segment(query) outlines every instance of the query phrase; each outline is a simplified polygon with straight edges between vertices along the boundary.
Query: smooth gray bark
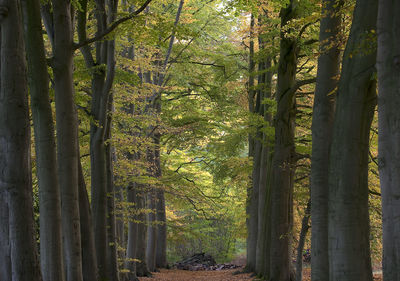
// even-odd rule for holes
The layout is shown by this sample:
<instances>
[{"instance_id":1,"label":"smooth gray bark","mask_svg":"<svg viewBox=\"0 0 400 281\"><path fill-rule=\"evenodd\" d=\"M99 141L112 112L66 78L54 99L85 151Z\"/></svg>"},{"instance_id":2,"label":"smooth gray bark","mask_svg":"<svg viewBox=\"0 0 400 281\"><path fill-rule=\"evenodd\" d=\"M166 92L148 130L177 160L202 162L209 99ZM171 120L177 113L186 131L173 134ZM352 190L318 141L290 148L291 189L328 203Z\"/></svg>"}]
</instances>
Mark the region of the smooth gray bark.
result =
<instances>
[{"instance_id":1,"label":"smooth gray bark","mask_svg":"<svg viewBox=\"0 0 400 281\"><path fill-rule=\"evenodd\" d=\"M155 263L155 259L157 240L157 235L156 214L155 203L156 197L155 190L150 190L147 195L148 206L146 207L150 210L147 221L148 221L147 238L146 252L147 264L149 271L154 272L156 269Z\"/></svg>"},{"instance_id":2,"label":"smooth gray bark","mask_svg":"<svg viewBox=\"0 0 400 281\"><path fill-rule=\"evenodd\" d=\"M251 176L250 178L250 182L247 189L246 216L247 235L246 242L246 266L245 271L253 271L255 266L255 262L254 261L255 257L254 244L253 240L255 235L254 231L254 218L252 218L253 207L252 206L252 199L253 181ZM255 69L254 52L254 29L255 21L254 16L255 15L251 14L250 25L250 37L249 60L249 70L248 93L248 100L249 112L252 113L254 112L255 102L254 103L255 93L255 78L254 73ZM248 138L249 146L248 157L254 157L255 153L254 151L255 147L254 137L250 133Z\"/></svg>"},{"instance_id":3,"label":"smooth gray bark","mask_svg":"<svg viewBox=\"0 0 400 281\"><path fill-rule=\"evenodd\" d=\"M264 276L269 270L270 231L270 214L271 208L270 204L271 178L271 167L273 147L272 146L272 137L266 133L262 133L260 164L259 167L259 176L258 217L258 222L256 254L256 263L255 270L257 274ZM272 69L271 56L267 54L268 57L261 58L259 62L258 89L260 97L262 101L272 98ZM263 127L271 126L272 116L271 118L270 109L268 104L260 104L259 114L263 117L264 123ZM263 38L266 34L261 33L258 40L259 44L260 52L265 51L265 41ZM268 17L268 14L267 13L260 15L259 24L260 29Z\"/></svg>"},{"instance_id":4,"label":"smooth gray bark","mask_svg":"<svg viewBox=\"0 0 400 281\"><path fill-rule=\"evenodd\" d=\"M318 68L313 110L312 135L311 182L311 197L312 235L311 239L312 247L311 272L313 281L329 281L328 237L328 179L329 155L332 138L336 89L338 85L338 79L340 63L339 35L341 24L340 10L343 5L343 1L333 0L322 0L322 14L319 37L321 54L318 59Z\"/></svg>"},{"instance_id":5,"label":"smooth gray bark","mask_svg":"<svg viewBox=\"0 0 400 281\"><path fill-rule=\"evenodd\" d=\"M290 235L292 223L293 186L296 161L294 138L296 112L295 108L296 76L296 71L298 51L297 39L281 30L280 51L280 56L278 68L278 78L276 98L277 104L277 111L274 119L275 133L274 153L272 165L271 216L271 241L270 264L270 273L268 277L270 281L287 281L292 280L291 271L291 258L290 254L291 244L291 240ZM284 29L287 24L295 15L295 5L292 0L285 9L281 9L281 28Z\"/></svg>"},{"instance_id":6,"label":"smooth gray bark","mask_svg":"<svg viewBox=\"0 0 400 281\"><path fill-rule=\"evenodd\" d=\"M400 156L399 152L400 144L400 116L399 112L400 100L399 94L400 84L399 76L400 70L400 17L398 16L400 11L400 3L397 1L379 0L378 27L378 53L377 60L379 93L378 98L379 136L379 169L382 198L383 232L383 276L384 280L395 281L400 281L400 223L398 219L400 215L400 191L399 187L400 177Z\"/></svg>"},{"instance_id":7,"label":"smooth gray bark","mask_svg":"<svg viewBox=\"0 0 400 281\"><path fill-rule=\"evenodd\" d=\"M2 191L0 194L0 225L3 225L0 229L0 260L2 261L0 264L0 280L12 280L11 273L12 272L11 265L11 257L9 235L9 213L7 200L6 196L6 192Z\"/></svg>"},{"instance_id":8,"label":"smooth gray bark","mask_svg":"<svg viewBox=\"0 0 400 281\"><path fill-rule=\"evenodd\" d=\"M56 149L52 111L49 96L49 83L47 65L44 45L39 1L35 0L29 1L22 1L25 24L26 53L28 60L28 72L34 129L36 160L36 165L39 189L40 225L40 256L43 281L64 280L64 270L62 250L60 189L59 188L57 172Z\"/></svg>"},{"instance_id":9,"label":"smooth gray bark","mask_svg":"<svg viewBox=\"0 0 400 281\"><path fill-rule=\"evenodd\" d=\"M77 114L74 99L73 62L73 55L74 51L73 40L73 26L71 16L71 2L60 0L52 0L53 22L52 29L46 31L51 35L54 31L53 56L51 63L54 75L54 84L56 107L57 154L58 166L58 172L61 195L61 203L62 226L66 275L66 281L82 281L82 262L79 207L78 194L78 126Z\"/></svg>"},{"instance_id":10,"label":"smooth gray bark","mask_svg":"<svg viewBox=\"0 0 400 281\"><path fill-rule=\"evenodd\" d=\"M107 230L108 256L108 262L110 263L110 267L108 273L108 279L115 281L119 280L118 264L117 247L118 247L116 233L115 199L114 178L114 172L112 154L113 148L111 142L107 142L106 147L106 153L107 157L106 161L107 165ZM108 126L106 132L106 136L107 140L111 140L111 127L113 107L113 96L111 93L110 99L108 105L108 110L107 119Z\"/></svg>"},{"instance_id":11,"label":"smooth gray bark","mask_svg":"<svg viewBox=\"0 0 400 281\"><path fill-rule=\"evenodd\" d=\"M352 26L344 54L341 76L339 84L332 144L330 155L329 172L329 261L330 281L372 281L369 235L368 191L368 167L369 137L370 127L376 103L376 81L375 76L376 50L372 34L376 30L377 0L358 0L355 7Z\"/></svg>"},{"instance_id":12,"label":"smooth gray bark","mask_svg":"<svg viewBox=\"0 0 400 281\"><path fill-rule=\"evenodd\" d=\"M136 264L136 268L137 276L141 277L144 276L152 276L147 266L146 252L147 238L147 220L146 215L143 211L146 207L146 191L142 185L135 184L134 188L136 188L136 192L135 205L137 209L136 221L137 225L137 240L135 252L136 259L139 261Z\"/></svg>"},{"instance_id":13,"label":"smooth gray bark","mask_svg":"<svg viewBox=\"0 0 400 281\"><path fill-rule=\"evenodd\" d=\"M134 281L138 280L136 274L136 263L134 260L136 256L136 244L139 242L137 237L138 233L138 224L135 220L137 215L132 215L129 217L128 232L128 242L126 252L125 270L126 269L130 271L127 274L127 278L125 279ZM130 203L129 212L131 214L135 212L136 205L134 206L136 199L137 193L136 195L137 190L132 186L128 187L127 196L127 202Z\"/></svg>"},{"instance_id":14,"label":"smooth gray bark","mask_svg":"<svg viewBox=\"0 0 400 281\"><path fill-rule=\"evenodd\" d=\"M92 218L91 210L85 181L80 160L79 159L78 165L79 187L79 203L80 219L81 223L80 227L81 233L82 260L83 281L98 281L99 279L97 262L96 255L96 249L94 240L94 236Z\"/></svg>"},{"instance_id":15,"label":"smooth gray bark","mask_svg":"<svg viewBox=\"0 0 400 281\"><path fill-rule=\"evenodd\" d=\"M156 253L156 268L166 268L167 266L166 247L167 249L167 229L166 220L165 203L165 199L164 190L158 189L156 192L156 220L158 225L157 230L157 234L158 240L157 238Z\"/></svg>"},{"instance_id":16,"label":"smooth gray bark","mask_svg":"<svg viewBox=\"0 0 400 281\"><path fill-rule=\"evenodd\" d=\"M107 147L106 142L110 138L111 134L110 128L111 124L111 119L109 115L112 85L114 80L115 70L115 40L95 41L95 56L92 55L91 50L87 45L82 46L80 50L84 56L87 67L92 70L92 87L91 114L95 118L96 122L91 123L90 136L91 178L92 206L97 259L100 278L108 278L112 280L118 280L118 269L117 264L114 205L113 180L110 170L111 164L111 149ZM114 22L116 16L118 1L114 0L95 0L95 6L94 13L96 20L96 36L99 36L107 30L107 26ZM78 17L78 34L80 43L86 41L86 31L87 1L83 0L81 4L83 8ZM109 191L111 193L110 197L106 196ZM99 69L97 65L105 65Z\"/></svg>"},{"instance_id":17,"label":"smooth gray bark","mask_svg":"<svg viewBox=\"0 0 400 281\"><path fill-rule=\"evenodd\" d=\"M11 274L6 281L42 281L34 230L32 190L30 156L30 130L28 100L28 90L26 78L26 66L23 35L23 28L20 1L10 0L0 2L1 12L1 45L0 52L1 58L0 89L0 195L7 203L0 215L5 221L7 216L6 209L8 205L8 242L6 234L1 241L1 245L7 247L9 244L9 251L5 251L6 258L4 262L5 269L4 273L8 276L8 254L11 262Z\"/></svg>"}]
</instances>

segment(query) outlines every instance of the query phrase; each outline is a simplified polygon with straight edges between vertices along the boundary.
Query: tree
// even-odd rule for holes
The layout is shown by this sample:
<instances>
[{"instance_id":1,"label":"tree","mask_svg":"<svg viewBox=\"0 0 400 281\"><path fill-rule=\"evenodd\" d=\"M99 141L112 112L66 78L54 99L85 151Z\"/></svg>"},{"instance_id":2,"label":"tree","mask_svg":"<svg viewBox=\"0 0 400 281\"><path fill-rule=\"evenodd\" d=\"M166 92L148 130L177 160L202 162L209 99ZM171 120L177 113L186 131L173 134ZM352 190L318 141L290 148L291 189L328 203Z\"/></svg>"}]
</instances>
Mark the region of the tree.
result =
<instances>
[{"instance_id":1,"label":"tree","mask_svg":"<svg viewBox=\"0 0 400 281\"><path fill-rule=\"evenodd\" d=\"M78 153L79 149L78 138L78 122L76 108L74 98L75 94L73 76L73 59L74 51L72 13L72 7L70 2L59 0L54 0L43 7L42 11L44 23L49 38L52 45L53 56L50 63L54 74L54 84L56 111L57 150L58 168L58 175L61 193L61 206L62 226L66 272L66 281L82 281L82 265L80 221L78 194Z\"/></svg>"},{"instance_id":2,"label":"tree","mask_svg":"<svg viewBox=\"0 0 400 281\"><path fill-rule=\"evenodd\" d=\"M40 13L40 5L39 1L26 1L22 1L25 24L26 55L28 60L29 86L30 90L32 112L35 134L35 145L37 173L39 182L40 214L40 253L42 273L44 281L58 280L62 281L65 279L64 274L62 250L61 223L61 211L60 192L57 173L56 148L54 132L54 125L49 95L49 83L47 66Z\"/></svg>"},{"instance_id":3,"label":"tree","mask_svg":"<svg viewBox=\"0 0 400 281\"><path fill-rule=\"evenodd\" d=\"M341 22L340 10L344 1L330 0L324 0L322 3L322 16L320 26L319 40L320 48L320 55L318 59L318 67L313 110L312 133L312 139L313 143L312 148L311 185L311 193L312 239L312 279L315 281L329 281L328 237L328 176L329 156L332 137L334 115L335 97L335 92L337 91L340 62L340 49L338 36L340 32Z\"/></svg>"},{"instance_id":4,"label":"tree","mask_svg":"<svg viewBox=\"0 0 400 281\"><path fill-rule=\"evenodd\" d=\"M368 188L368 161L370 128L376 102L376 85L375 72L376 54L375 37L377 10L377 0L360 0L356 2L351 30L344 54L341 75L337 95L337 100L329 167L329 205L328 220L329 261L330 281L372 280L369 235Z\"/></svg>"},{"instance_id":5,"label":"tree","mask_svg":"<svg viewBox=\"0 0 400 281\"><path fill-rule=\"evenodd\" d=\"M399 115L398 111L399 99L398 90L400 85L398 80L399 70L399 56L398 58L400 27L397 13L400 9L399 2L379 0L378 29L378 52L377 61L379 94L378 98L379 134L379 171L382 194L383 238L383 279L396 281L400 280L400 255L399 238L398 234L400 225L397 219L400 209L398 205L399 196L398 198L400 176L399 173L399 165L400 161L398 152L399 148Z\"/></svg>"},{"instance_id":6,"label":"tree","mask_svg":"<svg viewBox=\"0 0 400 281\"><path fill-rule=\"evenodd\" d=\"M12 281L42 281L38 258L35 238L33 220L32 189L30 155L30 130L28 100L28 91L26 77L26 63L24 53L23 26L20 1L2 1L1 6L1 34L0 115L0 192L3 204L1 216L3 222L9 222L5 228L9 230L8 235L2 231L1 239L2 250L6 250L4 263L4 267L1 274Z\"/></svg>"}]
</instances>

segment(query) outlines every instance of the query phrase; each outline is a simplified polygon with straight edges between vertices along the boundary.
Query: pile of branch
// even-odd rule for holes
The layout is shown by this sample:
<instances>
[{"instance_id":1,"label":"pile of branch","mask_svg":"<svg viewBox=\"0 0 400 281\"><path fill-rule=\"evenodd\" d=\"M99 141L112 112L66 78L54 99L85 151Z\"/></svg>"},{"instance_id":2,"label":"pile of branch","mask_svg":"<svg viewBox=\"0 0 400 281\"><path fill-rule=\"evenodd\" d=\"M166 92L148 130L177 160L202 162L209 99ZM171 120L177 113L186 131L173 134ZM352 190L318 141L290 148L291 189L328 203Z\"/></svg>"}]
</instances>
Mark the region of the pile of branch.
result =
<instances>
[{"instance_id":1,"label":"pile of branch","mask_svg":"<svg viewBox=\"0 0 400 281\"><path fill-rule=\"evenodd\" d=\"M195 254L191 257L183 260L179 262L175 263L174 267L181 270L197 271L210 270L215 270L219 271L220 270L233 269L239 267L239 266L232 264L217 264L212 256L204 253L197 253L199 254Z\"/></svg>"}]
</instances>

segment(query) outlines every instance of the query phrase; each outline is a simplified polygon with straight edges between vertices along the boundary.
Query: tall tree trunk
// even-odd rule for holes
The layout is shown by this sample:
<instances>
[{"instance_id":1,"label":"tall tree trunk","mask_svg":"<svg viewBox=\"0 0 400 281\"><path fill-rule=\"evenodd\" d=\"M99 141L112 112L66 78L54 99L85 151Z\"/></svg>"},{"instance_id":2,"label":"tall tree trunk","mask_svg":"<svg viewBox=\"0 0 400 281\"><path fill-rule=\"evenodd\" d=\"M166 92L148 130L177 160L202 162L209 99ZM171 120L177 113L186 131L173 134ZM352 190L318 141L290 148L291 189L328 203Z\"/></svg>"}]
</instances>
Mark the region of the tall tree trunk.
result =
<instances>
[{"instance_id":1,"label":"tall tree trunk","mask_svg":"<svg viewBox=\"0 0 400 281\"><path fill-rule=\"evenodd\" d=\"M377 0L357 0L350 34L344 54L341 77L339 84L332 144L330 155L329 178L329 253L330 281L353 281L358 280L368 281L372 280L369 237L368 188L368 160L370 127L376 103L376 81L374 77L375 73L376 53L373 36L376 29L377 9Z\"/></svg>"},{"instance_id":2,"label":"tall tree trunk","mask_svg":"<svg viewBox=\"0 0 400 281\"><path fill-rule=\"evenodd\" d=\"M154 185L150 185L147 194L147 207L149 210L147 221L148 221L147 238L146 252L147 264L148 268L151 272L155 271L155 259L157 240L157 236L156 213L156 189ZM150 166L149 171L149 176L156 177L154 147L149 147L147 154L147 160Z\"/></svg>"},{"instance_id":3,"label":"tall tree trunk","mask_svg":"<svg viewBox=\"0 0 400 281\"><path fill-rule=\"evenodd\" d=\"M113 166L112 151L113 149L111 139L112 120L113 104L113 94L111 94L110 99L108 105L107 124L106 133L106 153L107 157L106 161L107 165L107 229L108 255L108 260L110 264L109 274L108 279L114 281L119 281L117 246L116 227L115 204L114 176Z\"/></svg>"},{"instance_id":4,"label":"tall tree trunk","mask_svg":"<svg viewBox=\"0 0 400 281\"><path fill-rule=\"evenodd\" d=\"M0 260L2 261L0 264L0 280L12 280L11 273L12 275L11 262L11 257L9 235L9 211L7 199L7 194L4 190L0 190L0 225L3 225L0 229ZM1 26L0 29L0 53L1 51L1 40L2 39L1 32ZM1 62L0 64L0 74L1 72ZM1 86L1 76L0 78L0 88Z\"/></svg>"},{"instance_id":5,"label":"tall tree trunk","mask_svg":"<svg viewBox=\"0 0 400 281\"><path fill-rule=\"evenodd\" d=\"M93 225L92 221L92 217L89 200L84 177L80 160L79 159L78 165L79 187L79 203L80 219L81 223L80 227L81 233L82 259L82 263L83 281L98 281L99 279L97 262L96 255L96 249L94 239Z\"/></svg>"},{"instance_id":6,"label":"tall tree trunk","mask_svg":"<svg viewBox=\"0 0 400 281\"><path fill-rule=\"evenodd\" d=\"M340 32L341 19L340 10L343 5L343 1L331 0L322 0L322 14L319 37L321 54L318 59L318 68L313 111L312 132L311 187L311 197L312 235L311 239L312 247L311 272L313 281L329 281L328 237L328 177L329 155L332 137L335 99L338 80L340 61L340 51L337 38Z\"/></svg>"},{"instance_id":7,"label":"tall tree trunk","mask_svg":"<svg viewBox=\"0 0 400 281\"><path fill-rule=\"evenodd\" d=\"M9 245L7 241L7 235L2 236L1 245L9 246L9 251L5 252L6 258L3 263L7 267L8 255L10 256L11 268L11 281L42 281L34 231L30 154L30 131L28 101L28 91L26 77L26 67L23 34L23 28L20 1L6 0L1 3L1 38L0 107L0 168L0 194L2 199L6 198L5 212L8 204L8 224L5 228L9 227ZM6 220L7 212L1 214L2 218ZM3 273L8 274L8 268Z\"/></svg>"},{"instance_id":8,"label":"tall tree trunk","mask_svg":"<svg viewBox=\"0 0 400 281\"><path fill-rule=\"evenodd\" d=\"M64 280L64 269L62 251L61 216L61 211L60 192L57 174L56 148L55 141L53 119L49 96L49 86L48 73L42 31L42 27L40 11L40 2L35 0L31 1L22 1L25 24L26 52L28 60L28 69L32 111L35 136L35 145L37 173L39 188L40 224L40 253L43 281Z\"/></svg>"},{"instance_id":9,"label":"tall tree trunk","mask_svg":"<svg viewBox=\"0 0 400 281\"><path fill-rule=\"evenodd\" d=\"M167 227L166 222L165 201L165 197L164 190L160 188L156 190L156 210L157 232L156 258L156 268L167 268L166 246L167 248Z\"/></svg>"},{"instance_id":10,"label":"tall tree trunk","mask_svg":"<svg viewBox=\"0 0 400 281\"><path fill-rule=\"evenodd\" d=\"M247 235L246 244L246 267L245 271L253 271L255 268L255 254L254 242L255 238L254 219L252 215L253 209L252 203L253 204L252 196L253 190L253 180L251 176L249 185L247 189L246 216ZM249 70L248 93L248 100L249 112L252 113L254 112L255 85L255 78L254 73L255 69L254 52L254 29L255 21L253 13L250 20L250 40L249 63ZM248 156L254 158L255 154L254 150L255 148L255 144L254 137L249 133L249 149Z\"/></svg>"},{"instance_id":11,"label":"tall tree trunk","mask_svg":"<svg viewBox=\"0 0 400 281\"><path fill-rule=\"evenodd\" d=\"M260 157L259 182L258 211L258 222L255 271L260 275L264 275L269 269L270 231L269 223L270 217L270 206L271 172L272 152L271 137L266 133L262 133ZM261 101L272 98L272 75L273 73L271 69L272 64L270 54L265 57L261 58L259 62L258 89ZM264 127L272 126L271 121L271 117L269 105L261 103L260 107L259 114L263 116L264 123ZM265 12L259 18L259 28L262 29L269 15ZM262 37L266 34L259 34L259 44L260 52L265 51L265 41Z\"/></svg>"},{"instance_id":12,"label":"tall tree trunk","mask_svg":"<svg viewBox=\"0 0 400 281\"><path fill-rule=\"evenodd\" d=\"M400 24L398 14L400 11L400 3L396 1L379 0L378 28L378 55L377 59L379 92L378 99L379 129L379 170L382 195L383 237L383 276L384 280L395 281L400 281L400 222L397 220L400 215L399 192L400 172L400 157L399 153L400 137L399 122L400 118L399 111L400 99L399 95L400 83L398 78L400 70L400 49L399 45L400 35Z\"/></svg>"},{"instance_id":13,"label":"tall tree trunk","mask_svg":"<svg viewBox=\"0 0 400 281\"><path fill-rule=\"evenodd\" d=\"M167 228L166 219L165 200L165 196L163 187L159 187L156 191L156 210L157 232L157 238L155 264L156 268L167 268L167 259L166 255L167 245ZM155 152L156 176L160 179L162 170L161 169L160 146L160 135L156 133L155 138Z\"/></svg>"},{"instance_id":14,"label":"tall tree trunk","mask_svg":"<svg viewBox=\"0 0 400 281\"><path fill-rule=\"evenodd\" d=\"M71 2L60 0L52 0L53 7L54 38L52 67L54 72L56 109L56 115L58 174L61 192L61 198L62 206L61 210L62 218L62 227L67 281L82 281L82 265L81 250L80 221L78 195L78 137L77 128L78 124L77 115L74 99L73 68L73 55L74 51L73 42L73 35L71 13ZM53 32L52 30L48 30L49 35Z\"/></svg>"},{"instance_id":15,"label":"tall tree trunk","mask_svg":"<svg viewBox=\"0 0 400 281\"><path fill-rule=\"evenodd\" d=\"M271 232L270 273L269 280L274 281L287 281L291 280L291 257L290 253L292 217L293 191L294 176L296 161L296 157L294 141L295 121L296 115L295 111L296 73L297 60L298 52L297 39L290 35L290 29L287 31L281 31L280 50L280 56L278 68L278 79L276 99L277 103L277 110L274 121L275 131L275 141L272 172L271 211ZM284 29L289 21L295 17L295 5L292 0L285 9L281 9L281 28Z\"/></svg>"}]
</instances>

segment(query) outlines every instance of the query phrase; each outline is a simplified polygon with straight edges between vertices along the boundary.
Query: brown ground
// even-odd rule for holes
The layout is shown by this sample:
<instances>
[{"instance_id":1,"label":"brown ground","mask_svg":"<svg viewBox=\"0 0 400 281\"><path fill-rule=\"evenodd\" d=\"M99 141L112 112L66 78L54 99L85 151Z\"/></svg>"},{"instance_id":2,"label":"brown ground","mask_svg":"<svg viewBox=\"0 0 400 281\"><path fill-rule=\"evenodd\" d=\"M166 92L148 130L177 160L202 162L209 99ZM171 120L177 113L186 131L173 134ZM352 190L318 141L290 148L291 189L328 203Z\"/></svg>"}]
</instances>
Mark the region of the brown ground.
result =
<instances>
[{"instance_id":1,"label":"brown ground","mask_svg":"<svg viewBox=\"0 0 400 281\"><path fill-rule=\"evenodd\" d=\"M250 276L250 274L242 274L234 275L232 273L241 269L236 269L216 271L196 271L174 270L168 270L162 269L161 272L153 273L153 278L142 277L138 279L141 281L241 281L254 280Z\"/></svg>"},{"instance_id":2,"label":"brown ground","mask_svg":"<svg viewBox=\"0 0 400 281\"><path fill-rule=\"evenodd\" d=\"M152 278L144 277L139 278L140 281L248 281L256 279L249 274L242 274L234 275L232 274L239 269L226 270L218 271L195 271L173 270L168 270L162 269L161 272L154 273ZM304 272L303 281L310 281L310 269L305 267ZM374 274L374 281L381 281L382 279L381 275Z\"/></svg>"}]
</instances>

